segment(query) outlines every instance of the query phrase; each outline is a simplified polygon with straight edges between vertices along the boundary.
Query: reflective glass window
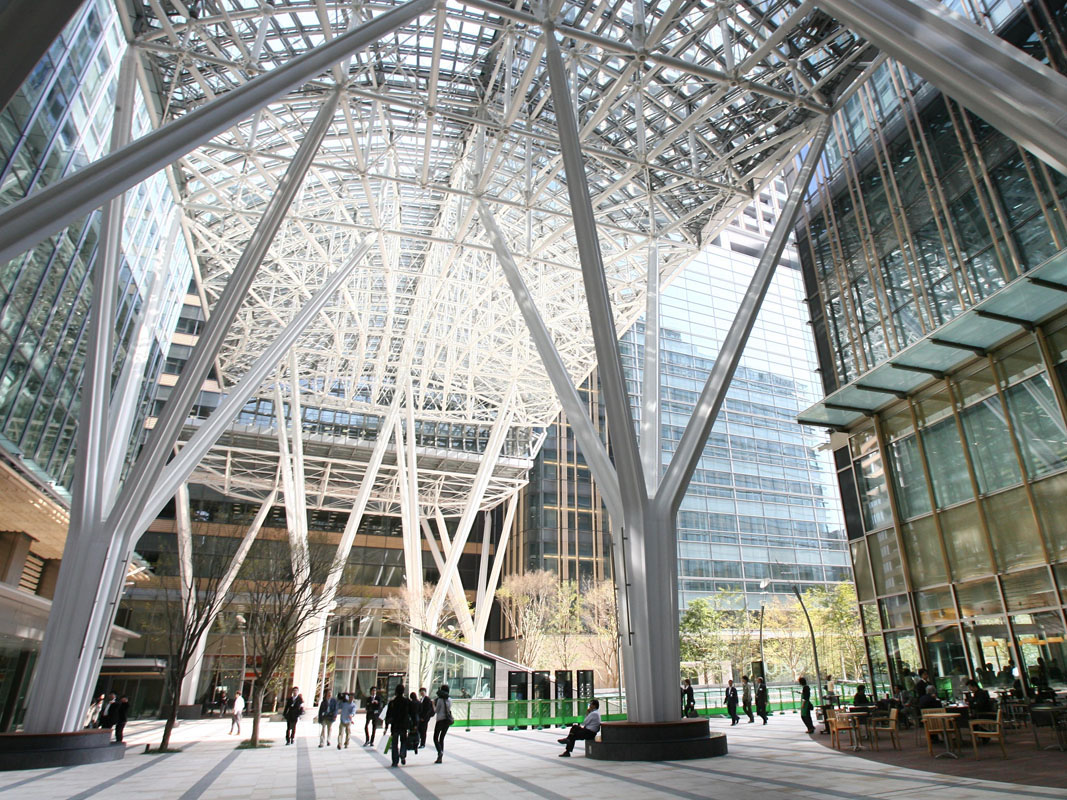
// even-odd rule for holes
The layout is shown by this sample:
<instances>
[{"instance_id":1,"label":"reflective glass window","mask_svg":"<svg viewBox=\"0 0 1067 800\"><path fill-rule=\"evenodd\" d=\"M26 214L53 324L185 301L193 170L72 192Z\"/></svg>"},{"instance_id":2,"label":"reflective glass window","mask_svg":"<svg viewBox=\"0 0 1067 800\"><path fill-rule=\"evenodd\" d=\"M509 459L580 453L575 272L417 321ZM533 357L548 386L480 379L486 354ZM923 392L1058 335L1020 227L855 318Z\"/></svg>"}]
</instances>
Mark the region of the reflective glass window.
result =
<instances>
[{"instance_id":1,"label":"reflective glass window","mask_svg":"<svg viewBox=\"0 0 1067 800\"><path fill-rule=\"evenodd\" d=\"M870 666L873 671L868 678L869 688L874 695L883 695L891 690L885 651L881 636L867 636L867 644Z\"/></svg>"},{"instance_id":2,"label":"reflective glass window","mask_svg":"<svg viewBox=\"0 0 1067 800\"><path fill-rule=\"evenodd\" d=\"M1058 612L1041 612L1032 614L1020 614L1012 617L1012 622L1025 671L1030 687L1039 691L1051 689L1060 690L1065 686L1064 668L1067 663L1067 648L1063 622Z\"/></svg>"},{"instance_id":3,"label":"reflective glass window","mask_svg":"<svg viewBox=\"0 0 1067 800\"><path fill-rule=\"evenodd\" d=\"M1022 453L1028 475L1034 479L1067 467L1067 431L1047 375L1042 373L1005 390L1005 395Z\"/></svg>"},{"instance_id":4,"label":"reflective glass window","mask_svg":"<svg viewBox=\"0 0 1067 800\"><path fill-rule=\"evenodd\" d=\"M855 462L857 485L866 531L872 531L890 524L892 519L883 463L881 453L875 450Z\"/></svg>"},{"instance_id":5,"label":"reflective glass window","mask_svg":"<svg viewBox=\"0 0 1067 800\"><path fill-rule=\"evenodd\" d=\"M902 537L907 556L911 579L915 588L920 588L945 583L947 579L947 573L940 542L933 517L929 516L902 525Z\"/></svg>"},{"instance_id":6,"label":"reflective glass window","mask_svg":"<svg viewBox=\"0 0 1067 800\"><path fill-rule=\"evenodd\" d=\"M887 658L893 682L900 684L905 682L904 676L918 671L922 666L916 637L913 632L890 632L885 635Z\"/></svg>"},{"instance_id":7,"label":"reflective glass window","mask_svg":"<svg viewBox=\"0 0 1067 800\"><path fill-rule=\"evenodd\" d=\"M869 633L881 632L882 628L881 620L876 604L872 603L863 603L860 607L865 631Z\"/></svg>"},{"instance_id":8,"label":"reflective glass window","mask_svg":"<svg viewBox=\"0 0 1067 800\"><path fill-rule=\"evenodd\" d=\"M944 508L974 497L955 420L950 417L939 422L922 431L923 440L938 508Z\"/></svg>"},{"instance_id":9,"label":"reflective glass window","mask_svg":"<svg viewBox=\"0 0 1067 800\"><path fill-rule=\"evenodd\" d=\"M869 545L871 561L871 567L878 595L894 594L906 589L904 580L903 565L897 544L896 533L891 529L872 534L869 538Z\"/></svg>"},{"instance_id":10,"label":"reflective glass window","mask_svg":"<svg viewBox=\"0 0 1067 800\"><path fill-rule=\"evenodd\" d=\"M954 623L938 626L922 628L923 640L931 670L933 675L942 676L952 675L965 676L969 673L963 642L958 626Z\"/></svg>"},{"instance_id":11,"label":"reflective glass window","mask_svg":"<svg viewBox=\"0 0 1067 800\"><path fill-rule=\"evenodd\" d=\"M1052 558L1058 560L1067 559L1067 504L1064 500L1067 495L1067 474L1061 474L1037 482L1032 485L1036 509Z\"/></svg>"},{"instance_id":12,"label":"reflective glass window","mask_svg":"<svg viewBox=\"0 0 1067 800\"><path fill-rule=\"evenodd\" d=\"M993 579L984 580L956 585L957 600L959 604L961 615L966 618L1001 613L1003 610L997 586Z\"/></svg>"},{"instance_id":13,"label":"reflective glass window","mask_svg":"<svg viewBox=\"0 0 1067 800\"><path fill-rule=\"evenodd\" d=\"M924 625L928 625L955 620L957 616L951 590L947 587L940 589L917 592L916 597L920 622Z\"/></svg>"},{"instance_id":14,"label":"reflective glass window","mask_svg":"<svg viewBox=\"0 0 1067 800\"><path fill-rule=\"evenodd\" d=\"M949 559L953 580L961 580L991 573L993 569L990 562L987 541L981 528L977 508L974 503L944 511L941 515L942 530Z\"/></svg>"},{"instance_id":15,"label":"reflective glass window","mask_svg":"<svg viewBox=\"0 0 1067 800\"><path fill-rule=\"evenodd\" d=\"M1005 621L1000 617L989 617L981 619L966 620L964 626L965 638L973 664L982 666L977 668L983 676L982 683L984 687L1011 687L1019 673L1013 660L1009 634Z\"/></svg>"},{"instance_id":16,"label":"reflective glass window","mask_svg":"<svg viewBox=\"0 0 1067 800\"><path fill-rule=\"evenodd\" d=\"M907 595L897 595L892 597L885 598L880 602L884 627L893 628L908 627L912 625L912 617Z\"/></svg>"},{"instance_id":17,"label":"reflective glass window","mask_svg":"<svg viewBox=\"0 0 1067 800\"><path fill-rule=\"evenodd\" d=\"M998 565L1002 570L1045 562L1044 550L1025 488L1020 487L985 498L982 502Z\"/></svg>"},{"instance_id":18,"label":"reflective glass window","mask_svg":"<svg viewBox=\"0 0 1067 800\"><path fill-rule=\"evenodd\" d=\"M860 539L850 543L852 555L854 574L859 600L868 600L874 597L874 587L869 558L864 540Z\"/></svg>"},{"instance_id":19,"label":"reflective glass window","mask_svg":"<svg viewBox=\"0 0 1067 800\"><path fill-rule=\"evenodd\" d=\"M1056 597L1047 566L1036 569L1002 575L1002 585L1005 601L1009 611L1021 611L1051 606L1056 604Z\"/></svg>"},{"instance_id":20,"label":"reflective glass window","mask_svg":"<svg viewBox=\"0 0 1067 800\"><path fill-rule=\"evenodd\" d=\"M981 492L986 493L1019 483L1021 479L1019 467L999 398L994 396L963 410L961 416L968 439L969 450Z\"/></svg>"},{"instance_id":21,"label":"reflective glass window","mask_svg":"<svg viewBox=\"0 0 1067 800\"><path fill-rule=\"evenodd\" d=\"M908 519L930 512L930 499L917 440L914 434L888 444L898 504L902 518Z\"/></svg>"}]
</instances>

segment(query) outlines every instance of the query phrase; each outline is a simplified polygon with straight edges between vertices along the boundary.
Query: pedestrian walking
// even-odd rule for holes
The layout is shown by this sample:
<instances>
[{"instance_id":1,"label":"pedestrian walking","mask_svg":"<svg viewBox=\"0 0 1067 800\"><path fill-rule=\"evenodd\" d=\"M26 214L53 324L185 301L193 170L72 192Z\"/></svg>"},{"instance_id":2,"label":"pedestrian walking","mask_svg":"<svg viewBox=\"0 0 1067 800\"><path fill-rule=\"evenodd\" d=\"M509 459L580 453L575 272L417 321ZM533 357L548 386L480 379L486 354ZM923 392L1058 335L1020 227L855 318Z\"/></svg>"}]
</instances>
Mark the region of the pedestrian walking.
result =
<instances>
[{"instance_id":1,"label":"pedestrian walking","mask_svg":"<svg viewBox=\"0 0 1067 800\"><path fill-rule=\"evenodd\" d=\"M326 689L319 707L317 720L320 726L319 747L328 746L330 745L330 738L332 734L332 728L337 716L338 708L337 699L333 697L330 689Z\"/></svg>"},{"instance_id":2,"label":"pedestrian walking","mask_svg":"<svg viewBox=\"0 0 1067 800\"><path fill-rule=\"evenodd\" d=\"M105 694L100 694L90 705L87 712L85 720L85 728L99 728L101 712L105 701Z\"/></svg>"},{"instance_id":3,"label":"pedestrian walking","mask_svg":"<svg viewBox=\"0 0 1067 800\"><path fill-rule=\"evenodd\" d=\"M304 712L304 702L297 686L293 686L289 697L286 701L283 711L283 716L286 722L286 745L295 743L295 735L297 722Z\"/></svg>"},{"instance_id":4,"label":"pedestrian walking","mask_svg":"<svg viewBox=\"0 0 1067 800\"><path fill-rule=\"evenodd\" d=\"M434 705L425 688L420 688L419 723L418 727L419 737L419 747L423 749L426 745L429 721L435 715Z\"/></svg>"},{"instance_id":5,"label":"pedestrian walking","mask_svg":"<svg viewBox=\"0 0 1067 800\"><path fill-rule=\"evenodd\" d=\"M728 682L725 694L725 702L731 721L732 726L738 724L740 719L737 713L738 699L738 693L731 678Z\"/></svg>"},{"instance_id":6,"label":"pedestrian walking","mask_svg":"<svg viewBox=\"0 0 1067 800\"><path fill-rule=\"evenodd\" d=\"M755 702L756 712L762 719L765 726L768 720L768 691L763 677L759 676L756 680L755 697Z\"/></svg>"},{"instance_id":7,"label":"pedestrian walking","mask_svg":"<svg viewBox=\"0 0 1067 800\"><path fill-rule=\"evenodd\" d=\"M689 678L684 678L681 690L683 717L687 718L696 716L695 709L695 694Z\"/></svg>"},{"instance_id":8,"label":"pedestrian walking","mask_svg":"<svg viewBox=\"0 0 1067 800\"><path fill-rule=\"evenodd\" d=\"M752 704L752 688L747 675L742 676L742 706L744 713L748 716L750 724L754 722L754 718Z\"/></svg>"},{"instance_id":9,"label":"pedestrian walking","mask_svg":"<svg viewBox=\"0 0 1067 800\"><path fill-rule=\"evenodd\" d=\"M240 691L236 691L231 712L231 727L228 735L236 734L240 736L240 725L245 707L245 701Z\"/></svg>"},{"instance_id":10,"label":"pedestrian walking","mask_svg":"<svg viewBox=\"0 0 1067 800\"><path fill-rule=\"evenodd\" d=\"M394 696L390 701L386 710L385 722L389 729L391 754L391 766L395 768L400 764L406 765L406 741L411 725L410 701L405 695L403 684L397 684Z\"/></svg>"},{"instance_id":11,"label":"pedestrian walking","mask_svg":"<svg viewBox=\"0 0 1067 800\"><path fill-rule=\"evenodd\" d=\"M373 746L377 729L381 724L382 701L378 694L378 687L371 687L369 696L366 701L365 734L365 738L364 747Z\"/></svg>"},{"instance_id":12,"label":"pedestrian walking","mask_svg":"<svg viewBox=\"0 0 1067 800\"><path fill-rule=\"evenodd\" d=\"M110 730L114 724L114 714L117 702L117 698L114 692L110 692L103 704L100 712L99 721L99 727Z\"/></svg>"},{"instance_id":13,"label":"pedestrian walking","mask_svg":"<svg viewBox=\"0 0 1067 800\"><path fill-rule=\"evenodd\" d=\"M798 684L802 687L801 692L801 718L806 727L808 733L813 734L816 730L812 722L811 712L813 708L810 697L810 689L806 680L803 676L798 679Z\"/></svg>"},{"instance_id":14,"label":"pedestrian walking","mask_svg":"<svg viewBox=\"0 0 1067 800\"><path fill-rule=\"evenodd\" d=\"M129 704L127 695L123 695L117 702L113 704L111 720L115 731L115 742L119 743L123 743L123 732L127 722L128 716L128 708Z\"/></svg>"},{"instance_id":15,"label":"pedestrian walking","mask_svg":"<svg viewBox=\"0 0 1067 800\"><path fill-rule=\"evenodd\" d=\"M351 726L357 713L357 708L350 694L341 694L338 706L339 719L337 737L337 749L342 749L342 738L344 738L344 749L349 747Z\"/></svg>"},{"instance_id":16,"label":"pedestrian walking","mask_svg":"<svg viewBox=\"0 0 1067 800\"><path fill-rule=\"evenodd\" d=\"M444 742L448 729L454 722L454 718L452 714L448 685L442 684L438 690L435 705L435 725L433 737L433 742L437 753L437 757L434 763L439 764L443 762Z\"/></svg>"},{"instance_id":17,"label":"pedestrian walking","mask_svg":"<svg viewBox=\"0 0 1067 800\"><path fill-rule=\"evenodd\" d=\"M419 731L421 708L421 703L416 693L412 691L409 696L409 707L410 723L407 738L407 748L410 753L417 755L420 744Z\"/></svg>"}]
</instances>

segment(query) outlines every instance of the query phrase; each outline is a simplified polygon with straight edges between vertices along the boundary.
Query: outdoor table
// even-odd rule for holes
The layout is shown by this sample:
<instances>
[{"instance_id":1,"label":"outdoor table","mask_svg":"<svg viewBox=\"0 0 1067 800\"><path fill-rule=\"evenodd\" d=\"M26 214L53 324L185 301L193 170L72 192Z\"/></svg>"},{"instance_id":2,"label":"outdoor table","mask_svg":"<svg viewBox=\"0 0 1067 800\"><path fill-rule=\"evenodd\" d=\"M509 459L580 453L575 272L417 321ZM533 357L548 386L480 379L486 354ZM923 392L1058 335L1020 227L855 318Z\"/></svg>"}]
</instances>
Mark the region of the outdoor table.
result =
<instances>
[{"instance_id":1,"label":"outdoor table","mask_svg":"<svg viewBox=\"0 0 1067 800\"><path fill-rule=\"evenodd\" d=\"M961 714L946 712L939 712L932 714L927 714L922 717L924 724L927 720L934 719L941 719L945 721L944 729L940 732L944 738L945 748L945 752L936 754L934 759L945 757L958 759L958 755L951 749L951 733L958 733L957 721Z\"/></svg>"},{"instance_id":2,"label":"outdoor table","mask_svg":"<svg viewBox=\"0 0 1067 800\"><path fill-rule=\"evenodd\" d=\"M859 710L841 711L839 710L836 715L839 718L843 717L856 719L857 725L857 731L856 744L850 749L855 752L864 749L860 742L861 738L861 724L866 730L866 719L869 715L869 710Z\"/></svg>"}]
</instances>

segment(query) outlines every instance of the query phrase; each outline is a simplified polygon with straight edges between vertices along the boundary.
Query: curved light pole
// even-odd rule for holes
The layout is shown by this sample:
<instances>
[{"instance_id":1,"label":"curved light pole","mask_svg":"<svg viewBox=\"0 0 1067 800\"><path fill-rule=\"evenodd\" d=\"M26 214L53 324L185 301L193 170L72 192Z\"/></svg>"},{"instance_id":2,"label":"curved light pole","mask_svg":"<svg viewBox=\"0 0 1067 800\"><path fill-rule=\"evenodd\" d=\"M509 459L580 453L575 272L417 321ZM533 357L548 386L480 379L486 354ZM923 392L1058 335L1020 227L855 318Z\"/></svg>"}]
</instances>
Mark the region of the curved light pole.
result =
<instances>
[{"instance_id":1,"label":"curved light pole","mask_svg":"<svg viewBox=\"0 0 1067 800\"><path fill-rule=\"evenodd\" d=\"M822 683L821 672L818 660L816 642L813 626L798 588L795 584L793 588L794 593L798 600L804 613L810 632L812 643L816 677L816 698L820 706L822 705Z\"/></svg>"}]
</instances>

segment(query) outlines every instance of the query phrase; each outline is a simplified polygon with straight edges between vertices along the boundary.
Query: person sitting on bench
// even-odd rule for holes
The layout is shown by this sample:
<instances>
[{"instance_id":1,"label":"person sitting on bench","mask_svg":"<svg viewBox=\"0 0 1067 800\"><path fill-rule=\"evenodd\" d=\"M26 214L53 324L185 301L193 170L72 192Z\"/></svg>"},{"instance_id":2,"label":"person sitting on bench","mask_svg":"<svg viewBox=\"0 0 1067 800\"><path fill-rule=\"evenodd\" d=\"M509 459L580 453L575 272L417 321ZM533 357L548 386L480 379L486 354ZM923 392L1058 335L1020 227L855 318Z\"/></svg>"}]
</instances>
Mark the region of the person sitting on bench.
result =
<instances>
[{"instance_id":1,"label":"person sitting on bench","mask_svg":"<svg viewBox=\"0 0 1067 800\"><path fill-rule=\"evenodd\" d=\"M559 739L558 742L567 746L565 750L559 757L570 757L576 741L594 739L600 730L601 726L601 718L599 710L599 703L598 699L592 699L589 704L586 715L581 725L572 725L567 737Z\"/></svg>"}]
</instances>

